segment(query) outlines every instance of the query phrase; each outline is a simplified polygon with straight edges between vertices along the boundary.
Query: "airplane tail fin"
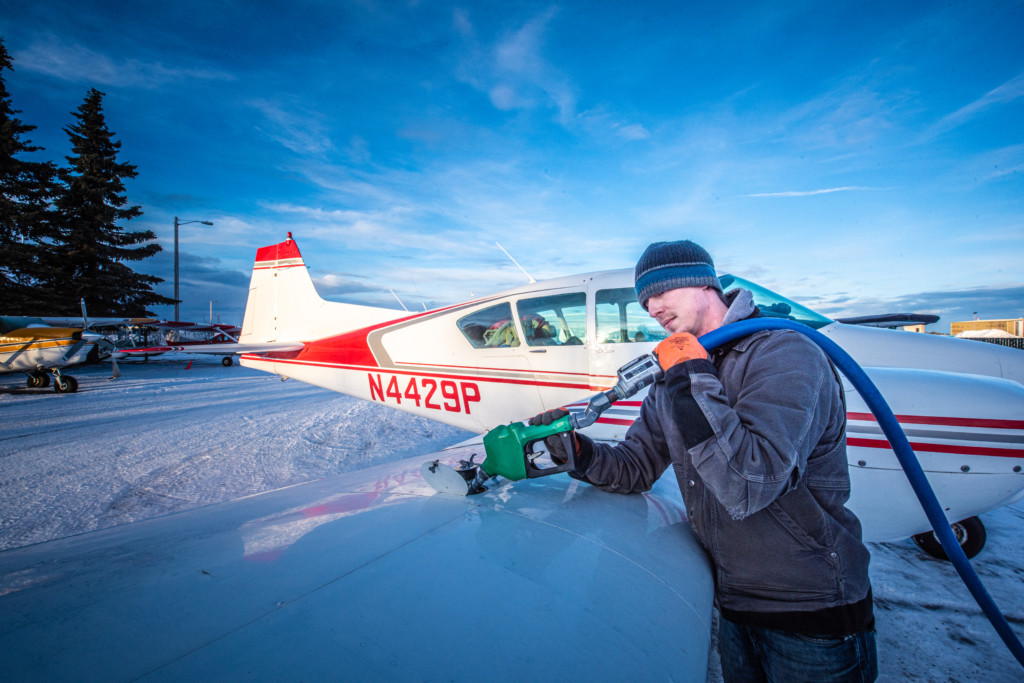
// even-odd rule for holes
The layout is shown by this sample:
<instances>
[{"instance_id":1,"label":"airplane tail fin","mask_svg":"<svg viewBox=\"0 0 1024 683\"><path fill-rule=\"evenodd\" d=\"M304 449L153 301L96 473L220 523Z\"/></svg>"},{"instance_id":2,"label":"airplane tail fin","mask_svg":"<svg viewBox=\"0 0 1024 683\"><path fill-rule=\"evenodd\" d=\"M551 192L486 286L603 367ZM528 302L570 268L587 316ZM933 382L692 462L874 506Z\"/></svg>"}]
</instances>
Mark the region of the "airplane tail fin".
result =
<instances>
[{"instance_id":1,"label":"airplane tail fin","mask_svg":"<svg viewBox=\"0 0 1024 683\"><path fill-rule=\"evenodd\" d=\"M319 297L296 243L289 232L285 242L257 249L240 338L239 343L303 342L367 326L399 317L403 312L387 309L328 301Z\"/></svg>"}]
</instances>

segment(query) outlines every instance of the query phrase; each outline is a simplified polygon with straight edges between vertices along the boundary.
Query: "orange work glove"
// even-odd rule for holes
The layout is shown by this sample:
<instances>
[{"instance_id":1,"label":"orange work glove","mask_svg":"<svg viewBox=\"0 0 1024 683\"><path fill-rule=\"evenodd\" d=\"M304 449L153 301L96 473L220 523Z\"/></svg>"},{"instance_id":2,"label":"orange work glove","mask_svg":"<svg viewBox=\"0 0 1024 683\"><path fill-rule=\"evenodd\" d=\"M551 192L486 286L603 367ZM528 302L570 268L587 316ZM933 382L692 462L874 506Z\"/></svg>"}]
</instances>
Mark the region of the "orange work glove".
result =
<instances>
[{"instance_id":1,"label":"orange work glove","mask_svg":"<svg viewBox=\"0 0 1024 683\"><path fill-rule=\"evenodd\" d=\"M708 353L693 334L686 332L673 334L659 343L654 352L664 370L667 370L677 364L696 359L708 359Z\"/></svg>"}]
</instances>

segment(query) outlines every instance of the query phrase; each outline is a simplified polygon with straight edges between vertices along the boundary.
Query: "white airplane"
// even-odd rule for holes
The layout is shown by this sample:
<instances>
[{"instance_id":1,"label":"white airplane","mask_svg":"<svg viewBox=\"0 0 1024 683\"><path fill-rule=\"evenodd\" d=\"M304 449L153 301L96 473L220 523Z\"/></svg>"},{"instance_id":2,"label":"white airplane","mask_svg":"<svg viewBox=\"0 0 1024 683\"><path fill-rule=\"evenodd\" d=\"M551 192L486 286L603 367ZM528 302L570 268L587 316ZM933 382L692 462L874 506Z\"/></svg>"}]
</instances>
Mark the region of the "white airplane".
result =
<instances>
[{"instance_id":1,"label":"white airplane","mask_svg":"<svg viewBox=\"0 0 1024 683\"><path fill-rule=\"evenodd\" d=\"M195 323L178 321L150 320L138 326L148 329L154 329L163 332L167 338L164 345L156 346L122 346L114 350L111 355L116 361L128 358L141 358L145 360L170 352L179 352L184 351L222 356L222 364L227 367L233 366L233 356L238 353L237 336L241 329L236 326L228 324ZM196 339L183 336L188 334L198 334L205 335L207 339Z\"/></svg>"},{"instance_id":2,"label":"white airplane","mask_svg":"<svg viewBox=\"0 0 1024 683\"><path fill-rule=\"evenodd\" d=\"M387 405L479 433L560 406L582 407L587 397L614 384L618 367L651 349L666 335L636 302L631 269L583 274L526 285L501 294L417 314L325 301L317 295L294 239L258 250L240 342L302 342L301 351L242 356L241 364ZM837 323L753 283L725 274L721 279L725 291L738 285L751 290L763 314L803 322L836 342L868 371L904 427L950 520L955 523L1024 497L1024 356L1014 349L942 337ZM860 396L847 385L849 456L853 491L850 506L862 521L867 541L893 540L928 531L930 526L883 434ZM639 413L642 394L617 404L585 432L596 439L620 440Z\"/></svg>"},{"instance_id":3,"label":"white airplane","mask_svg":"<svg viewBox=\"0 0 1024 683\"><path fill-rule=\"evenodd\" d=\"M467 680L653 679L706 680L714 583L705 554L689 532L676 484L669 471L646 495L611 495L561 475L523 482L491 481L483 494L465 497L438 494L422 480L421 464L434 458L452 464L483 453L478 440L442 451L228 503L0 553L0 680L238 679ZM290 239L258 250L240 342L256 346L278 344L293 350L243 355L241 363L479 431L578 401L613 384L617 367L650 349L661 334L635 302L630 271L595 273L539 283L439 310L416 314L323 301L316 293L295 242ZM868 328L845 328L758 288L762 311L809 322L853 354L869 371L909 434L951 521L978 514L1022 496L1024 372L996 347ZM858 397L848 391L854 506L871 540L924 532L927 524L877 426ZM638 410L639 395L610 409L588 432L597 439L620 439Z\"/></svg>"},{"instance_id":4,"label":"white airplane","mask_svg":"<svg viewBox=\"0 0 1024 683\"><path fill-rule=\"evenodd\" d=\"M102 335L82 328L65 325L54 327L42 318L28 317L2 316L0 320L0 374L21 373L26 375L29 388L50 386L52 373L54 390L58 393L72 393L77 391L78 383L75 377L61 372L61 368L84 362L96 344L103 339Z\"/></svg>"}]
</instances>

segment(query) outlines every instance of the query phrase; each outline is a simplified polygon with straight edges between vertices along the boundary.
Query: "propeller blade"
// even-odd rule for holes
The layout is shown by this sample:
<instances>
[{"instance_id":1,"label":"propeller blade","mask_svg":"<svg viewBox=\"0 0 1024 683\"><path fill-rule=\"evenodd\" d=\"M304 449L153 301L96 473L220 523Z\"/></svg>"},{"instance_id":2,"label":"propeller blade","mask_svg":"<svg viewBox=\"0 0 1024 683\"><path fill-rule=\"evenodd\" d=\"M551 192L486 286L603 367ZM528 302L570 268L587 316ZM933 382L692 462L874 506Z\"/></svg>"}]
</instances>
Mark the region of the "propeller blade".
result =
<instances>
[{"instance_id":1,"label":"propeller blade","mask_svg":"<svg viewBox=\"0 0 1024 683\"><path fill-rule=\"evenodd\" d=\"M88 318L86 307L85 299L82 297L80 301L84 325L84 329L89 329L90 325Z\"/></svg>"}]
</instances>

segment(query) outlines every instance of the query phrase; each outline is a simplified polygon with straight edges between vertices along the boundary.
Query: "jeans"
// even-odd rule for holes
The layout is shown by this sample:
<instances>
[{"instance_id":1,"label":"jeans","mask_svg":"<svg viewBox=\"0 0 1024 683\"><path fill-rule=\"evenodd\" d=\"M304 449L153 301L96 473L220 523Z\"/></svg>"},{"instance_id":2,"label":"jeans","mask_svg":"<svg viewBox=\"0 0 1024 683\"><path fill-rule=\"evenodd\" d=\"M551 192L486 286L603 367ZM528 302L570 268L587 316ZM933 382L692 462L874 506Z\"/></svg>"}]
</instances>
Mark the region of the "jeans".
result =
<instances>
[{"instance_id":1,"label":"jeans","mask_svg":"<svg viewBox=\"0 0 1024 683\"><path fill-rule=\"evenodd\" d=\"M843 637L819 637L762 628L737 625L723 618L719 622L718 646L725 683L794 683L802 681L818 683L834 682L869 683L877 678L878 672L874 630Z\"/></svg>"}]
</instances>

